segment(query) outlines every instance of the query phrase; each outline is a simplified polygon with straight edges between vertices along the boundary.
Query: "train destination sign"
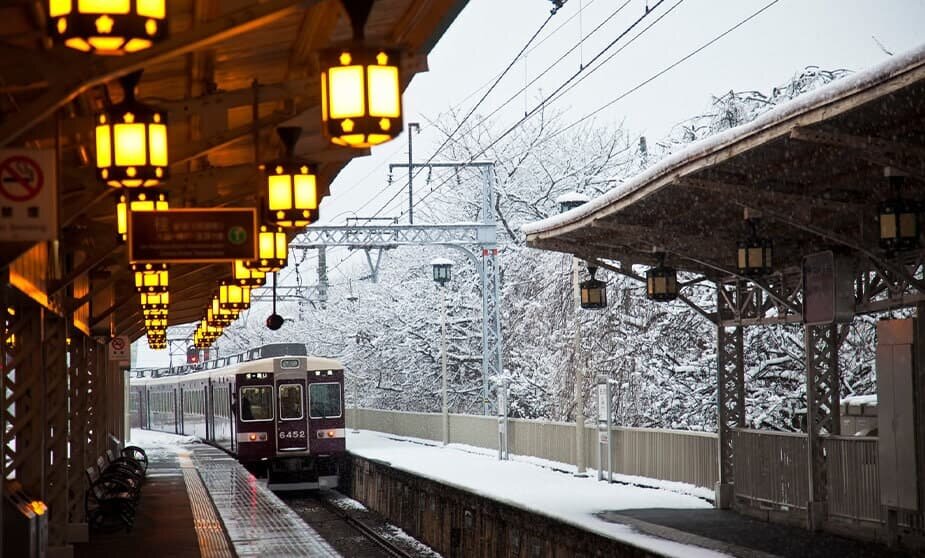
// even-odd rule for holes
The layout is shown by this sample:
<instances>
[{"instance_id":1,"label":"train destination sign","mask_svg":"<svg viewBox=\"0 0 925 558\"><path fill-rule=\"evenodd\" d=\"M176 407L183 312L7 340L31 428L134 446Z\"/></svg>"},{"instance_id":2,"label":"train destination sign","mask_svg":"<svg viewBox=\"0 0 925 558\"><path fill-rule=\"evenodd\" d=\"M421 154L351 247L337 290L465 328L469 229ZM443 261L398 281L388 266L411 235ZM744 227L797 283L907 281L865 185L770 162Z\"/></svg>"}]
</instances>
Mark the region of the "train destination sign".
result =
<instances>
[{"instance_id":1,"label":"train destination sign","mask_svg":"<svg viewBox=\"0 0 925 558\"><path fill-rule=\"evenodd\" d=\"M159 211L130 211L128 222L129 244L129 260L134 263L162 262L171 263L207 263L230 262L237 259L251 260L257 257L257 216L255 208L211 208L205 209L184 208Z\"/></svg>"}]
</instances>

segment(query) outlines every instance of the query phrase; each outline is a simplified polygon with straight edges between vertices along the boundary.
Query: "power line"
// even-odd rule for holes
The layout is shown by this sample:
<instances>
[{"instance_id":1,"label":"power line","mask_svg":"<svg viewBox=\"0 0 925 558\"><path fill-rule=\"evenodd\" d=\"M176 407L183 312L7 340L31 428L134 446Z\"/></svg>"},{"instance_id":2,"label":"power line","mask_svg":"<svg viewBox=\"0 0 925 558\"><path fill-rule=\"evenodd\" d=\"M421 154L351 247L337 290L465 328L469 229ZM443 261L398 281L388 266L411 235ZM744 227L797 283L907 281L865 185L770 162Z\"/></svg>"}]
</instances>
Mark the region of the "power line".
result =
<instances>
[{"instance_id":1,"label":"power line","mask_svg":"<svg viewBox=\"0 0 925 558\"><path fill-rule=\"evenodd\" d=\"M592 117L648 84L707 48L750 21L780 1L781 0L773 0L763 7L714 38L665 68L654 74L645 80L601 106L545 139L541 143L549 141L555 137Z\"/></svg>"},{"instance_id":2,"label":"power line","mask_svg":"<svg viewBox=\"0 0 925 558\"><path fill-rule=\"evenodd\" d=\"M456 128L446 136L443 142L428 159L427 163L431 162L452 139L454 135L458 132L469 118L485 100L510 70L549 22L555 14L554 10L528 40L497 79L495 79L492 85L470 109L466 115L459 122ZM404 188L401 188L389 199L382 206L373 216L377 216L391 203L400 195L404 194ZM376 197L372 197L357 210L357 213L368 206ZM419 168L411 177L416 178L424 168Z\"/></svg>"},{"instance_id":3,"label":"power line","mask_svg":"<svg viewBox=\"0 0 925 558\"><path fill-rule=\"evenodd\" d=\"M602 49L589 61L588 65L582 67L561 84L549 95L544 98L531 110L499 136L495 138L492 142L470 158L470 162L481 156L492 147L545 107L550 100L556 97L578 77L584 73L586 69L590 68L605 54L623 38L658 8L666 0L659 0L652 8L647 8L645 12ZM446 179L423 196L413 205L416 206L425 200L435 191L447 183L449 179ZM386 202L386 206L393 201L394 197ZM450 140L449 136L441 148ZM377 214L386 208L382 207ZM431 158L435 157L437 152Z\"/></svg>"},{"instance_id":4,"label":"power line","mask_svg":"<svg viewBox=\"0 0 925 558\"><path fill-rule=\"evenodd\" d=\"M537 145L541 145L550 141L559 135L585 121L609 107L673 69L709 47L752 20L779 2L781 0L772 0L772 1L694 50L635 86L581 118L540 141ZM495 139L487 146L474 155L471 160L479 157L509 134L528 118L524 117ZM446 179L420 198L418 203L423 202L434 192L446 184L450 179ZM550 99L559 93L555 92L546 99ZM542 101L539 106L543 105Z\"/></svg>"}]
</instances>

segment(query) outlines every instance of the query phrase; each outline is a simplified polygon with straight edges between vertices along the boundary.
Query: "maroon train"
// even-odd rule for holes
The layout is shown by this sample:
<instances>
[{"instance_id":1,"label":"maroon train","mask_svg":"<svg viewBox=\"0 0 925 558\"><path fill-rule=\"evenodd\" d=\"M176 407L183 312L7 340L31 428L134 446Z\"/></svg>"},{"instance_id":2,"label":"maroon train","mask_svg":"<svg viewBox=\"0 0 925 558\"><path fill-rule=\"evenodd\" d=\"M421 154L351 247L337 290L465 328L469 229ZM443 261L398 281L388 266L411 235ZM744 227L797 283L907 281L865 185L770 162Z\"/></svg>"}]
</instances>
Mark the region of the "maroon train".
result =
<instances>
[{"instance_id":1,"label":"maroon train","mask_svg":"<svg viewBox=\"0 0 925 558\"><path fill-rule=\"evenodd\" d=\"M267 471L269 488L276 490L298 490L338 486L339 466L345 450L344 381L343 367L337 360L308 356L304 344L271 344L240 354L192 365L154 371L147 377L131 379L129 408L133 427L194 436L227 451L249 468Z\"/></svg>"}]
</instances>

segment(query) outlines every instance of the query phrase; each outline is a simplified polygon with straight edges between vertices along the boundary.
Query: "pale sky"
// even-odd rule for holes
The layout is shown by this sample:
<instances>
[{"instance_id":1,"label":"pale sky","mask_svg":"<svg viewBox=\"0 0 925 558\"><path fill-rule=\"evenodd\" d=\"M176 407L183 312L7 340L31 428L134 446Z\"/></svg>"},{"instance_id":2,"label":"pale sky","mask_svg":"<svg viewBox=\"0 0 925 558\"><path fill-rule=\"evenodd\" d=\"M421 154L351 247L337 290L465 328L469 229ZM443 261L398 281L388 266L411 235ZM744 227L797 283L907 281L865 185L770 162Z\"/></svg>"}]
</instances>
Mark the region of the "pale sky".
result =
<instances>
[{"instance_id":1,"label":"pale sky","mask_svg":"<svg viewBox=\"0 0 925 558\"><path fill-rule=\"evenodd\" d=\"M788 81L796 72L811 64L827 69L861 70L889 58L887 51L897 54L924 42L920 24L925 20L925 0L779 0L761 14L701 52L594 117L601 123L622 123L627 131L658 139L666 135L674 124L706 110L712 97L733 90L767 91ZM428 160L443 139L428 123L452 109L465 114L548 16L552 4L545 0L471 0L428 57L429 72L417 74L404 94L405 122L420 122L422 133L414 138L415 161ZM549 108L565 112L563 120L570 123L633 88L772 2L767 0L647 0L654 11L601 58L608 56L666 12L672 11ZM493 117L492 126L504 130L579 69L644 13L646 0L632 0L593 35L589 34L627 0L569 0L543 29L525 60L518 61L472 118L492 111L587 35L584 44ZM346 217L371 215L408 182L405 175L397 174L391 186L387 185L388 163L407 161L407 138L404 134L392 142L373 149L372 156L352 161L338 176L321 208L322 224L343 224ZM353 257L329 277L334 284L366 274L364 258ZM138 366L167 365L167 351L149 351L143 337L133 348L140 349ZM381 215L396 216L408 203L404 192ZM328 263L331 268L349 253L345 250L329 251ZM315 272L310 257L301 271L309 284ZM424 186L423 173L414 183L422 191ZM280 285L288 283L282 271Z\"/></svg>"}]
</instances>

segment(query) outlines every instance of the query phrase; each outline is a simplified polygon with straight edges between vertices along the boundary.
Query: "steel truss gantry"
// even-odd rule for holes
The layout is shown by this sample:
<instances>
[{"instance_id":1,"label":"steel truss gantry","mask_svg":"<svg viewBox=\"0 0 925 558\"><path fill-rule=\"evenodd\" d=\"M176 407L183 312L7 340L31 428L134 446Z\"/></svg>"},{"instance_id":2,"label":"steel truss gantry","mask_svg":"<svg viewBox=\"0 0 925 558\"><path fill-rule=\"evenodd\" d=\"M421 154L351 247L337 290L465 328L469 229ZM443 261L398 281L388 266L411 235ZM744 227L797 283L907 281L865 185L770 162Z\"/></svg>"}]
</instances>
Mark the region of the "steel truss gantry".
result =
<instances>
[{"instance_id":1,"label":"steel truss gantry","mask_svg":"<svg viewBox=\"0 0 925 558\"><path fill-rule=\"evenodd\" d=\"M291 249L324 249L330 247L345 247L369 251L389 249L401 246L444 246L455 249L465 254L479 271L482 300L482 405L484 414L490 414L489 379L502 377L502 340L500 316L500 266L498 255L497 235L492 204L494 192L494 163L489 161L455 162L396 164L392 167L433 168L476 168L481 171L483 180L480 223L410 225L310 226L289 245ZM377 269L371 268L374 276Z\"/></svg>"}]
</instances>

